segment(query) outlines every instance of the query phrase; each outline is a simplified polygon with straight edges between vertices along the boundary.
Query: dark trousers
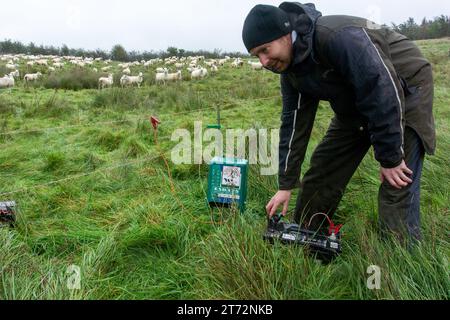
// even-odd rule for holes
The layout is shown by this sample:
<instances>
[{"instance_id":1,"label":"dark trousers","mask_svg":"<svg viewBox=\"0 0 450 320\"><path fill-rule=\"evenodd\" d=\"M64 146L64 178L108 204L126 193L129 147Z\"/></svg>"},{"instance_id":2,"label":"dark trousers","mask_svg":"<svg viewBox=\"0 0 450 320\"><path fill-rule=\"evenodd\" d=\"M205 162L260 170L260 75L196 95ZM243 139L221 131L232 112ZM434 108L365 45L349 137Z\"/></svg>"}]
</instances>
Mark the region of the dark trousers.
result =
<instances>
[{"instance_id":1,"label":"dark trousers","mask_svg":"<svg viewBox=\"0 0 450 320\"><path fill-rule=\"evenodd\" d=\"M313 214L320 212L327 214L331 217L336 210L345 190L346 186L369 149L371 145L367 128L355 126L354 122L339 119L335 117L332 121L326 135L313 154L310 168L306 173L302 181L302 188L297 200L294 222L307 226ZM424 155L424 148L421 140L413 129L406 127L404 134L405 163L414 173L412 177L413 183L399 190L393 187L386 181L379 187L378 204L380 231L392 233L401 239L405 239L405 235L409 238L421 240L420 221L420 181ZM309 229L316 230L328 224L323 216L319 215L312 219Z\"/></svg>"}]
</instances>

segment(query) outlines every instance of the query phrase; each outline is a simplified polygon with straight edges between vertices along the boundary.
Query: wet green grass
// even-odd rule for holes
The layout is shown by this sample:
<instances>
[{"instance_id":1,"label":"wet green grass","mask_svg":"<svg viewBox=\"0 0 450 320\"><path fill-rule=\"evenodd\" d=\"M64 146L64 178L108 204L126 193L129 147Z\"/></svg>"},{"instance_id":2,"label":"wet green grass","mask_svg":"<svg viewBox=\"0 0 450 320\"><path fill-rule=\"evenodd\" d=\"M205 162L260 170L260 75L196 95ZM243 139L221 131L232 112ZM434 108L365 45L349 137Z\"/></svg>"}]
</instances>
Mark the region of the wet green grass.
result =
<instances>
[{"instance_id":1,"label":"wet green grass","mask_svg":"<svg viewBox=\"0 0 450 320\"><path fill-rule=\"evenodd\" d=\"M210 210L206 205L207 165L170 165L172 182L159 150L165 151L168 159L174 143L169 140L174 129L181 128L193 129L193 121L203 121L203 127L216 121L215 107L222 106L222 123L225 128L269 128L278 126L281 101L277 76L267 73L227 68L201 81L189 81L163 86L152 85L151 70L146 72L146 85L140 89L113 88L100 92L94 89L71 91L19 86L9 91L0 91L0 193L14 192L0 196L0 201L15 200L18 204L18 221L15 229L0 228L0 299L335 299L448 299L450 286L448 262L450 151L450 86L448 80L450 59L443 59L450 46L448 42L420 42L426 56L432 59L436 80L435 114L438 139L437 155L425 158L421 205L424 243L410 253L392 241L381 241L378 237L377 213L378 167L371 150L351 181L336 214L336 221L344 224L344 253L330 265L317 264L298 247L271 246L261 240L266 221L263 207L277 189L276 176L261 176L259 166L251 166L247 210L243 216L232 210ZM320 107L303 168L307 169L312 152L327 129L332 112L324 102ZM377 265L381 270L381 290L367 289L367 267ZM73 264L81 270L81 289L69 290L66 285L73 275L67 270ZM162 122L159 131L160 149L156 146L148 117L155 114Z\"/></svg>"}]
</instances>

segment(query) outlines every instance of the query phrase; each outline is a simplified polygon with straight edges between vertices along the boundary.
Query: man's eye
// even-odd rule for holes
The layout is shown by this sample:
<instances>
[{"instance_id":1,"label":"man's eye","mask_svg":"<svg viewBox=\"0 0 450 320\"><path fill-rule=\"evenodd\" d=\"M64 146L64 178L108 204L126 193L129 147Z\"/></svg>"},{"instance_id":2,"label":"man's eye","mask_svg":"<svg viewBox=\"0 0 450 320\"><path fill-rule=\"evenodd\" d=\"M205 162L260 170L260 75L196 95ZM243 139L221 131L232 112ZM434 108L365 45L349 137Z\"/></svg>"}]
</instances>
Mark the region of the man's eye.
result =
<instances>
[{"instance_id":1,"label":"man's eye","mask_svg":"<svg viewBox=\"0 0 450 320\"><path fill-rule=\"evenodd\" d=\"M263 51L263 53L267 54L269 50L267 49L269 48L264 48Z\"/></svg>"}]
</instances>

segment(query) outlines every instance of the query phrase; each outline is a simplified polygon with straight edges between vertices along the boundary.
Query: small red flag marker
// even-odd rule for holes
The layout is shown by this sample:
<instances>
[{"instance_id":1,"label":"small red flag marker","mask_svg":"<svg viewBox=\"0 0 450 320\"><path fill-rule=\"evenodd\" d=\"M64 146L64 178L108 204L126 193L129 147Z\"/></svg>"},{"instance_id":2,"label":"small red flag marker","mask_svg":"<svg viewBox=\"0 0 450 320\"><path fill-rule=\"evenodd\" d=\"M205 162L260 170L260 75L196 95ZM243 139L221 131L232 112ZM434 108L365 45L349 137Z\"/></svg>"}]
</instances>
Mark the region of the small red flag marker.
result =
<instances>
[{"instance_id":1,"label":"small red flag marker","mask_svg":"<svg viewBox=\"0 0 450 320\"><path fill-rule=\"evenodd\" d=\"M157 129L158 125L161 123L159 119L158 120L155 116L151 116L150 121L154 129Z\"/></svg>"}]
</instances>

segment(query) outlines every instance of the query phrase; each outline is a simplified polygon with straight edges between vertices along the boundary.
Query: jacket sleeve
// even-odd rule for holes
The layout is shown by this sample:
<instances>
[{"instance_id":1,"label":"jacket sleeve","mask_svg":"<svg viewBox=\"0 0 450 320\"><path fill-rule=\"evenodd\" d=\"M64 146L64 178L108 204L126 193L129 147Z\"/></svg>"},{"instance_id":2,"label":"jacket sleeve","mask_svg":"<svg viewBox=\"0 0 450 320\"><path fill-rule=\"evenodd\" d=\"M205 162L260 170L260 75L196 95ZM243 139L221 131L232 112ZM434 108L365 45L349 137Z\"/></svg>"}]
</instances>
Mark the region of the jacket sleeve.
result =
<instances>
[{"instance_id":1,"label":"jacket sleeve","mask_svg":"<svg viewBox=\"0 0 450 320\"><path fill-rule=\"evenodd\" d=\"M392 168L398 166L404 157L403 147L404 143L404 97L402 87L394 67L392 63L378 44L373 41L364 28L356 27L348 27L335 33L330 37L325 50L326 57L337 71L338 71L350 82L354 89L356 98L356 106L358 110L368 121L368 128L376 159L384 168Z\"/></svg>"},{"instance_id":2,"label":"jacket sleeve","mask_svg":"<svg viewBox=\"0 0 450 320\"><path fill-rule=\"evenodd\" d=\"M280 139L279 150L279 190L291 190L299 186L299 181L301 166L303 162L313 126L319 101L311 98L298 92L289 82L287 75L281 74L281 88L283 104L283 109L281 117Z\"/></svg>"}]
</instances>

